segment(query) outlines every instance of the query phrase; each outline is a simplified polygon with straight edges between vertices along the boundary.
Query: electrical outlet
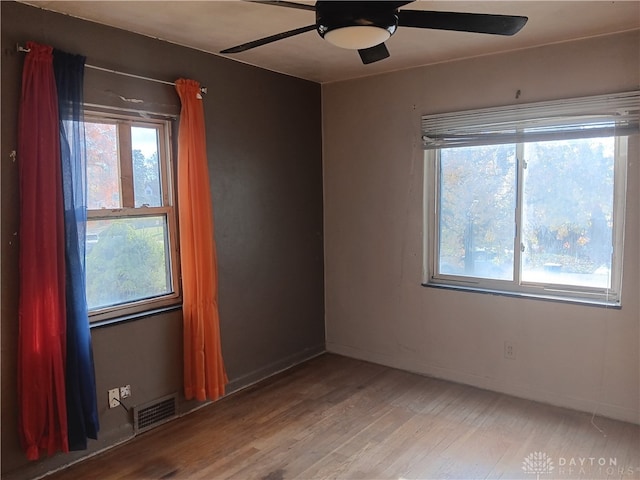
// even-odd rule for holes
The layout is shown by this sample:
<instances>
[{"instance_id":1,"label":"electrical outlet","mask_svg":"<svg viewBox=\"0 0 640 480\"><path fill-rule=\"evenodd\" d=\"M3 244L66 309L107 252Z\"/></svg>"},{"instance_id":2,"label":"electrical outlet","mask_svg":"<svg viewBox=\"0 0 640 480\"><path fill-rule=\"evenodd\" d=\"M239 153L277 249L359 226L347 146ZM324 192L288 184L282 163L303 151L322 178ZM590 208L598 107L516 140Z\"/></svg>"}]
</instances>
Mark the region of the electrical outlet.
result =
<instances>
[{"instance_id":1,"label":"electrical outlet","mask_svg":"<svg viewBox=\"0 0 640 480\"><path fill-rule=\"evenodd\" d=\"M115 388L108 391L109 404L109 408L115 408L119 406L120 394L119 388Z\"/></svg>"},{"instance_id":2,"label":"electrical outlet","mask_svg":"<svg viewBox=\"0 0 640 480\"><path fill-rule=\"evenodd\" d=\"M504 356L506 359L510 359L512 360L516 359L515 345L509 341L505 341L504 344Z\"/></svg>"},{"instance_id":3,"label":"electrical outlet","mask_svg":"<svg viewBox=\"0 0 640 480\"><path fill-rule=\"evenodd\" d=\"M127 398L131 396L131 387L130 385L127 385L120 387L120 398L123 399Z\"/></svg>"}]
</instances>

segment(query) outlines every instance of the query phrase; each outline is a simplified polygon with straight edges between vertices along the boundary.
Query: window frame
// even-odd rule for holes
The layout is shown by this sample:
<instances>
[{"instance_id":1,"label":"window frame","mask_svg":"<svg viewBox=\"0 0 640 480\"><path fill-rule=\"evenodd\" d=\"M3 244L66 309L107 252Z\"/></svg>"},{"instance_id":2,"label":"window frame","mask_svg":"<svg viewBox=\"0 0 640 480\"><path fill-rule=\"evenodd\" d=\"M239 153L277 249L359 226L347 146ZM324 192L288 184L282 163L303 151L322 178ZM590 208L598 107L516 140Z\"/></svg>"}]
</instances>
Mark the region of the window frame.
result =
<instances>
[{"instance_id":1,"label":"window frame","mask_svg":"<svg viewBox=\"0 0 640 480\"><path fill-rule=\"evenodd\" d=\"M182 300L178 235L178 227L174 175L172 131L172 121L166 118L140 118L136 116L89 109L84 110L84 123L115 124L117 131L119 178L121 197L121 207L115 208L87 209L87 222L97 220L111 220L117 218L165 217L167 226L168 258L171 280L172 292L166 294L110 306L93 309L88 312L90 324L144 313L167 307L178 306ZM135 201L131 129L138 126L145 128L155 128L158 132L158 160L162 206L135 206Z\"/></svg>"},{"instance_id":2,"label":"window frame","mask_svg":"<svg viewBox=\"0 0 640 480\"><path fill-rule=\"evenodd\" d=\"M514 235L514 263L513 280L503 280L445 274L439 273L440 245L439 231L440 169L440 153L442 148L425 149L424 159L423 210L423 286L438 287L514 296L529 297L550 300L617 307L621 307L622 272L624 248L624 231L626 199L628 154L629 147L628 134L615 135L613 203L612 253L611 268L611 288L600 288L548 283L526 282L522 280L522 243L521 239L522 211L524 186L523 177L526 164L523 158L524 143L508 143L516 146L516 207L514 213L515 230Z\"/></svg>"}]
</instances>

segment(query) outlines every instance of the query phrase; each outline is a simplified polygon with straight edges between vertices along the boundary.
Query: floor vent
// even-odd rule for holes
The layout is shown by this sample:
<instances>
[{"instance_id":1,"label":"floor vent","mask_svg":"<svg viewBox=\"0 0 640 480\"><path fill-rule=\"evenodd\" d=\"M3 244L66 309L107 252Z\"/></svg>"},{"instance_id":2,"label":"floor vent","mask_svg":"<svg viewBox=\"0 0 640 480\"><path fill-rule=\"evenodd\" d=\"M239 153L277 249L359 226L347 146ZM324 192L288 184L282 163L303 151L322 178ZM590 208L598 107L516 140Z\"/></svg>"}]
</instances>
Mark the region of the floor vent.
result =
<instances>
[{"instance_id":1,"label":"floor vent","mask_svg":"<svg viewBox=\"0 0 640 480\"><path fill-rule=\"evenodd\" d=\"M134 414L134 425L135 433L140 433L152 429L176 416L176 412L177 394L172 394L142 405L134 407L133 416Z\"/></svg>"}]
</instances>

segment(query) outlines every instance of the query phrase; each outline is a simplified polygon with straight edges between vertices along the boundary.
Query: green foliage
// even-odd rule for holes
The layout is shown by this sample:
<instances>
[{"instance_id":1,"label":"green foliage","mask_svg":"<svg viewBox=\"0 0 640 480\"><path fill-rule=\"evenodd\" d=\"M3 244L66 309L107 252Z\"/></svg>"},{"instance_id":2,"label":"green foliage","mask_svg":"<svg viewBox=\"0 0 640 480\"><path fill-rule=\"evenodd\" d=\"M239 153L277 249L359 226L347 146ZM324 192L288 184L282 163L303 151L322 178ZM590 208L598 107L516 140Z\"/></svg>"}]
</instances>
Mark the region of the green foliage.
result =
<instances>
[{"instance_id":1,"label":"green foliage","mask_svg":"<svg viewBox=\"0 0 640 480\"><path fill-rule=\"evenodd\" d=\"M132 220L123 220L110 221L111 225L100 233L99 240L87 255L87 295L90 308L118 304L168 293L169 285L166 269L163 227L144 225L144 222L155 222L155 219L142 220L134 219L138 228L134 228Z\"/></svg>"},{"instance_id":2,"label":"green foliage","mask_svg":"<svg viewBox=\"0 0 640 480\"><path fill-rule=\"evenodd\" d=\"M134 181L135 203L136 207L141 207L143 204L149 206L159 206L162 204L161 199L159 170L159 165L157 152L154 152L150 157L145 157L141 150L135 148L132 153Z\"/></svg>"}]
</instances>

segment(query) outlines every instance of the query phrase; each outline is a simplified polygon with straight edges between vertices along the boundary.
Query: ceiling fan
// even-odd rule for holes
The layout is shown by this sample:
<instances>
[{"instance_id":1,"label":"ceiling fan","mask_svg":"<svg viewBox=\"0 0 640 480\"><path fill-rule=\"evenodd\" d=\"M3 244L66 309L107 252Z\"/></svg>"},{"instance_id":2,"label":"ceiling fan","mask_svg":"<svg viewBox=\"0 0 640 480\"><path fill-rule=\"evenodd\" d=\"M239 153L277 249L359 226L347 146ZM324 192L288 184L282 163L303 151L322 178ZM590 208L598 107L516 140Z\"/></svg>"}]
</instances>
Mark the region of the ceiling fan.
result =
<instances>
[{"instance_id":1,"label":"ceiling fan","mask_svg":"<svg viewBox=\"0 0 640 480\"><path fill-rule=\"evenodd\" d=\"M390 54L384 43L393 35L398 27L407 27L468 32L511 36L515 34L526 24L528 17L520 16L413 10L398 10L403 6L414 1L352 1L318 0L315 5L303 4L281 0L277 1L258 1L252 2L284 7L315 11L316 23L249 42L221 51L222 54L237 53L313 30L317 31L322 38L339 47L358 50L363 63L368 64L387 58Z\"/></svg>"}]
</instances>

